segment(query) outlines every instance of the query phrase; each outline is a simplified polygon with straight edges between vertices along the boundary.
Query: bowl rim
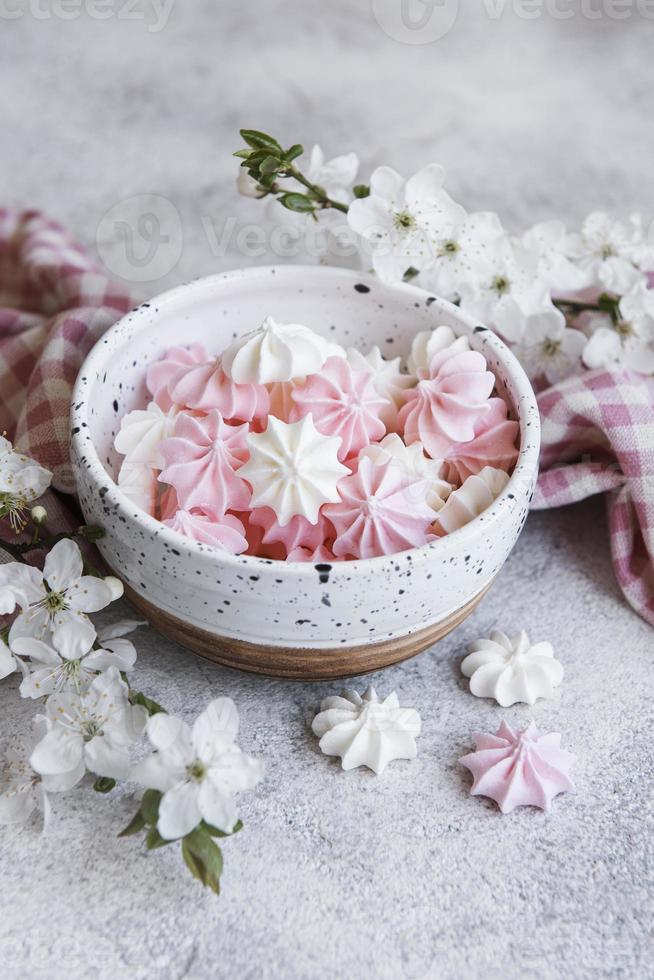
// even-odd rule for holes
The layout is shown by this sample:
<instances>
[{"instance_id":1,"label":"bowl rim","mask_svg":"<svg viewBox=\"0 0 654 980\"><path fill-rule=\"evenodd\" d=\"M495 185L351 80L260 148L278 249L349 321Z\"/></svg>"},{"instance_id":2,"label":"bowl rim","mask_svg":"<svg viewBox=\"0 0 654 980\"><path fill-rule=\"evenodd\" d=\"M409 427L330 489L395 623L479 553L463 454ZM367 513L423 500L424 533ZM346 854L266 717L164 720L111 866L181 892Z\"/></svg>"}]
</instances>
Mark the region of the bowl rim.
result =
<instances>
[{"instance_id":1,"label":"bowl rim","mask_svg":"<svg viewBox=\"0 0 654 980\"><path fill-rule=\"evenodd\" d=\"M219 562L227 565L274 569L299 576L315 576L316 565L331 564L331 576L356 574L397 559L425 562L437 551L439 558L447 557L448 551L459 551L469 539L474 539L482 524L494 523L512 505L522 480L526 480L530 487L537 471L540 443L540 422L535 393L526 373L513 353L494 331L483 325L451 303L412 283L384 284L375 275L335 266L288 264L245 267L208 275L183 283L152 297L123 316L102 335L87 354L78 373L71 400L71 455L84 458L85 468L95 486L105 488L104 501L129 522L136 521L172 548L183 549L201 561ZM172 305L191 291L211 290L219 284L236 280L269 279L272 274L282 278L318 277L326 279L349 278L353 285L360 284L375 288L405 293L413 308L418 300L421 306L428 301L431 310L443 312L454 317L472 332L484 332L519 394L518 420L520 427L521 445L514 469L504 489L487 509L460 528L419 547L371 558L329 562L291 562L223 551L188 538L137 507L122 491L102 463L90 435L87 413L87 389L110 353L121 345L123 330L139 315L150 315L150 309ZM527 440L524 423L528 412L532 427ZM137 518L133 512L136 507L140 511Z\"/></svg>"}]
</instances>

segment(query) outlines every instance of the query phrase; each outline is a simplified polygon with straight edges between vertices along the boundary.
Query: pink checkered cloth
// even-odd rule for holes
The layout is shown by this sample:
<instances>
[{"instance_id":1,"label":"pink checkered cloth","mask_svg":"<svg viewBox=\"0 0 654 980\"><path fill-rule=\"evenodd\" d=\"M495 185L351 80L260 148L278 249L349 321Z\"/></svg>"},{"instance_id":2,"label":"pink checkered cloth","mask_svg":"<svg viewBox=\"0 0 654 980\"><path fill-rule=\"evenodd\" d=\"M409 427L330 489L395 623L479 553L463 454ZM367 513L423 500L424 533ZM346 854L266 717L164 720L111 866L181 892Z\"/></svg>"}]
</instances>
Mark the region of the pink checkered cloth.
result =
<instances>
[{"instance_id":1,"label":"pink checkered cloth","mask_svg":"<svg viewBox=\"0 0 654 980\"><path fill-rule=\"evenodd\" d=\"M555 507L581 500L600 492L608 492L608 514L612 557L616 577L628 602L649 624L654 625L654 379L627 372L601 370L575 376L544 391L538 397L542 426L541 470L532 506L536 509Z\"/></svg>"},{"instance_id":2,"label":"pink checkered cloth","mask_svg":"<svg viewBox=\"0 0 654 980\"><path fill-rule=\"evenodd\" d=\"M6 430L19 448L53 471L55 488L67 493L75 491L69 464L69 410L71 389L84 356L105 330L132 305L126 290L110 282L82 248L69 238L64 230L37 213L0 210L0 432ZM561 506L600 492L609 492L609 517L613 560L618 579L628 601L650 624L654 622L654 381L626 373L594 372L575 377L543 392L539 397L543 426L542 470L533 504L537 508ZM47 504L54 525L53 502Z\"/></svg>"}]
</instances>

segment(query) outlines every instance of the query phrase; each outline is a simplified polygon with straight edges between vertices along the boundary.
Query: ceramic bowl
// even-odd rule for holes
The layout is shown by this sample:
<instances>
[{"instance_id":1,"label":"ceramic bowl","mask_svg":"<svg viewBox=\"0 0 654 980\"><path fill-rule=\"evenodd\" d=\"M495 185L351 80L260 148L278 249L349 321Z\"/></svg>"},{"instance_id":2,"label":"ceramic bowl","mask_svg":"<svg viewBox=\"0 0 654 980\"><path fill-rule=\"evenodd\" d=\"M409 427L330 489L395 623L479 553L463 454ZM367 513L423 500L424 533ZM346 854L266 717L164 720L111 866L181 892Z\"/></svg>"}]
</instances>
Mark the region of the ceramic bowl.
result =
<instances>
[{"instance_id":1,"label":"ceramic bowl","mask_svg":"<svg viewBox=\"0 0 654 980\"><path fill-rule=\"evenodd\" d=\"M477 604L506 560L526 519L536 473L539 448L539 416L532 387L516 359L495 334L465 316L456 307L410 285L391 287L357 273L337 268L285 266L248 269L212 276L174 289L146 303L120 320L91 351L81 370L74 393L72 413L72 452L81 505L87 522L102 525L107 534L98 546L107 564L125 583L129 597L159 631L206 657L230 666L273 675L303 678L342 677L378 669L424 650L460 623ZM517 466L503 493L488 510L463 528L424 547L386 557L329 564L286 563L224 553L182 537L133 505L115 484L120 460L112 445L123 414L146 403L145 370L169 346L199 341L217 353L237 336L254 328L269 314L282 321L304 323L333 340L365 349L376 343L387 357L407 353L414 332L446 323L484 354L520 426L520 452Z\"/></svg>"}]
</instances>

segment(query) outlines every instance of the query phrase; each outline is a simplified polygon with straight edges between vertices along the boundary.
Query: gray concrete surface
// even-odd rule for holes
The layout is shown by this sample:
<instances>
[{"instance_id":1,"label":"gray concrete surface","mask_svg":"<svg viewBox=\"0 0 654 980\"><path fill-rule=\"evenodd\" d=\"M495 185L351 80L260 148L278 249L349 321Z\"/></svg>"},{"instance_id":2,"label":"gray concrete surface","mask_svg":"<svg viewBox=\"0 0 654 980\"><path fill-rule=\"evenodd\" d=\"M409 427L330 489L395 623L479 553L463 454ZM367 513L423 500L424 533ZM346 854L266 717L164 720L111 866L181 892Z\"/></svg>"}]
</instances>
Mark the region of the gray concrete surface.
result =
<instances>
[{"instance_id":1,"label":"gray concrete surface","mask_svg":"<svg viewBox=\"0 0 654 980\"><path fill-rule=\"evenodd\" d=\"M227 692L241 708L243 746L266 760L269 778L243 801L244 832L227 844L222 897L205 894L185 873L173 847L147 856L139 844L114 837L136 806L131 788L106 799L87 790L58 798L51 834L5 829L0 836L0 965L6 978L226 978L475 978L644 977L653 975L652 631L625 606L612 576L601 499L554 513L534 515L493 590L467 624L426 654L373 680L422 712L424 729L416 762L394 764L380 779L363 770L346 774L320 754L309 727L314 707L335 684L295 684L236 675L203 662L146 629L138 633L140 687L190 718L212 697ZM384 160L406 171L436 158L448 167L450 190L471 208L494 207L515 227L555 214L577 220L595 206L648 213L653 197L651 99L653 23L632 10L629 20L612 19L619 6L597 0L564 22L545 12L532 21L515 15L512 4L495 20L486 11L502 5L467 5L447 35L431 44L409 45L386 36L367 2L176 2L159 32L151 5L114 4L103 22L87 14L64 21L55 14L77 9L14 2L0 11L0 88L3 110L2 203L44 208L94 248L98 227L102 253L114 272L125 271L125 241L105 214L135 194L165 198L148 204L165 225L179 214L184 244L177 259L164 249L135 289L144 296L189 277L271 257L244 254L238 230L261 217L257 205L234 197L232 160L238 125L266 126L287 140L321 141L329 153L357 149L366 169ZM472 730L494 728L502 717L564 732L564 745L577 754L577 795L558 798L549 815L526 809L503 818L489 801L468 798L469 777L455 762L469 747ZM471 697L457 668L468 641L496 625L553 641L567 672L557 700L505 710ZM7 736L27 720L34 706L17 700L13 680L0 686L0 735ZM223 232L229 220L227 245L217 249L210 230Z\"/></svg>"}]
</instances>

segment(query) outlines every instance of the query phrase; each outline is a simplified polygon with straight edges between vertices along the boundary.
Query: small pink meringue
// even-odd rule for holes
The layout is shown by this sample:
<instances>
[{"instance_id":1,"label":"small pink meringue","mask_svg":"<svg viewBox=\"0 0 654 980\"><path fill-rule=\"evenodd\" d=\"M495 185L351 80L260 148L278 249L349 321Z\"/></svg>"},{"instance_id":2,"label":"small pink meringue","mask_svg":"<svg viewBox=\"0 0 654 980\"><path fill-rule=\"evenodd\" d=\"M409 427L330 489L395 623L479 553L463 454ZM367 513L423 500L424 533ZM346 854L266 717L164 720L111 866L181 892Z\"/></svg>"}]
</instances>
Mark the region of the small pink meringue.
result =
<instances>
[{"instance_id":1,"label":"small pink meringue","mask_svg":"<svg viewBox=\"0 0 654 980\"><path fill-rule=\"evenodd\" d=\"M484 467L489 466L510 472L516 462L518 454L516 444L519 428L518 422L509 420L507 406L502 398L494 397L488 400L488 410L475 425L475 436L470 442L453 444L444 459L447 479L452 483L462 483L471 475L478 474Z\"/></svg>"},{"instance_id":2,"label":"small pink meringue","mask_svg":"<svg viewBox=\"0 0 654 980\"><path fill-rule=\"evenodd\" d=\"M287 557L287 561L303 562L306 563L311 562L315 563L340 561L342 559L335 556L326 545L321 544L313 550L305 547L298 547L289 552Z\"/></svg>"},{"instance_id":3,"label":"small pink meringue","mask_svg":"<svg viewBox=\"0 0 654 980\"><path fill-rule=\"evenodd\" d=\"M303 383L294 388L291 394L295 407L291 413L291 421L297 421L311 412L317 431L329 436L338 436L342 442L337 456L341 462L367 445L382 438L387 430L379 415L389 406L389 400L377 394L370 371L354 371L343 357L331 356L325 363L319 373L309 375Z\"/></svg>"},{"instance_id":4,"label":"small pink meringue","mask_svg":"<svg viewBox=\"0 0 654 980\"><path fill-rule=\"evenodd\" d=\"M496 802L503 813L508 813L519 806L535 806L548 811L553 797L564 792L576 792L570 776L576 757L560 747L561 736L558 732L541 736L533 720L525 730L515 733L504 720L495 734L473 733L476 750L458 760L474 775L470 794L487 796Z\"/></svg>"},{"instance_id":5,"label":"small pink meringue","mask_svg":"<svg viewBox=\"0 0 654 980\"><path fill-rule=\"evenodd\" d=\"M286 525L282 526L278 523L274 510L269 507L259 507L252 510L250 514L250 523L260 526L263 530L262 543L266 545L279 544L283 545L287 553L299 548L303 548L313 551L330 538L334 536L334 528L323 514L319 512L317 524L311 524L303 515L294 515Z\"/></svg>"},{"instance_id":6,"label":"small pink meringue","mask_svg":"<svg viewBox=\"0 0 654 980\"><path fill-rule=\"evenodd\" d=\"M197 342L187 347L179 346L168 349L158 361L148 367L146 378L146 386L159 406L165 411L169 410L174 403L170 393L170 385L175 383L184 373L194 366L205 363L210 359L205 347Z\"/></svg>"},{"instance_id":7,"label":"small pink meringue","mask_svg":"<svg viewBox=\"0 0 654 980\"><path fill-rule=\"evenodd\" d=\"M352 555L356 558L367 558L390 554L426 544L435 537L428 531L435 515L426 500L429 487L427 480L413 478L392 460L378 464L366 457L360 457L357 471L339 482L338 488L342 499L341 503L325 505L323 512L336 527L336 539L332 549L336 556Z\"/></svg>"},{"instance_id":8,"label":"small pink meringue","mask_svg":"<svg viewBox=\"0 0 654 980\"><path fill-rule=\"evenodd\" d=\"M243 512L237 512L236 515L244 526L248 546L245 554L272 560L284 561L286 557L286 551L282 544L263 544L264 529L261 526L254 524L250 521L251 511L245 511Z\"/></svg>"},{"instance_id":9,"label":"small pink meringue","mask_svg":"<svg viewBox=\"0 0 654 980\"><path fill-rule=\"evenodd\" d=\"M216 409L203 418L197 418L185 413L178 415L174 435L161 443L161 452L166 463L158 480L174 487L181 507L187 511L197 507L218 517L230 509L241 510L248 507L251 495L248 485L236 474L236 470L247 458L246 438L249 425L228 425Z\"/></svg>"},{"instance_id":10,"label":"small pink meringue","mask_svg":"<svg viewBox=\"0 0 654 980\"><path fill-rule=\"evenodd\" d=\"M223 370L220 359L212 358L206 362L190 367L173 382L169 386L170 395L175 403L197 410L206 411L217 409L225 419L233 419L246 422L267 416L269 411L269 396L265 386L256 384L236 384Z\"/></svg>"},{"instance_id":11,"label":"small pink meringue","mask_svg":"<svg viewBox=\"0 0 654 980\"><path fill-rule=\"evenodd\" d=\"M269 393L270 404L269 408L270 414L286 422L290 421L290 417L294 407L294 403L292 397L292 393L297 386L304 381L304 378L283 382L274 382L267 385L267 389Z\"/></svg>"},{"instance_id":12,"label":"small pink meringue","mask_svg":"<svg viewBox=\"0 0 654 980\"><path fill-rule=\"evenodd\" d=\"M406 445L420 440L433 459L440 459L450 451L452 444L470 441L475 437L475 427L489 409L488 401L495 383L494 375L487 370L486 360L478 351L453 352L447 349L435 354L430 364L429 376L421 377L416 387L404 392L405 402L398 415L398 430L404 433Z\"/></svg>"},{"instance_id":13,"label":"small pink meringue","mask_svg":"<svg viewBox=\"0 0 654 980\"><path fill-rule=\"evenodd\" d=\"M184 510L178 510L173 517L162 521L166 526L195 541L235 554L239 554L246 550L248 545L243 524L234 516L225 513L219 520L199 510L188 511Z\"/></svg>"}]
</instances>

